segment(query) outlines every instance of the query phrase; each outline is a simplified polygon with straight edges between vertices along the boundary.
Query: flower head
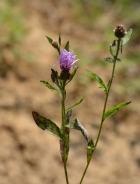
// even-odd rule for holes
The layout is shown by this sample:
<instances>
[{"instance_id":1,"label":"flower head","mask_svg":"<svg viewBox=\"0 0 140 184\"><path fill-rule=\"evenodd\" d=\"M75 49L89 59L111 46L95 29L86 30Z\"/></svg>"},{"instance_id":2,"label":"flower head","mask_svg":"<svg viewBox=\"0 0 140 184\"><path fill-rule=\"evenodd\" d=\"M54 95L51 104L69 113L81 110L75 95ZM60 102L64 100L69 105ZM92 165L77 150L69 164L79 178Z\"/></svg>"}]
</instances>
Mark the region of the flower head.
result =
<instances>
[{"instance_id":1,"label":"flower head","mask_svg":"<svg viewBox=\"0 0 140 184\"><path fill-rule=\"evenodd\" d=\"M116 37L119 38L123 38L127 33L126 29L125 29L124 25L117 25L119 26L115 26L117 27L113 30Z\"/></svg>"},{"instance_id":2,"label":"flower head","mask_svg":"<svg viewBox=\"0 0 140 184\"><path fill-rule=\"evenodd\" d=\"M60 63L60 69L63 70L68 71L74 68L73 64L76 62L78 61L74 59L76 58L74 57L76 57L71 49L71 51L68 51L64 49L62 49L60 56L59 65Z\"/></svg>"}]
</instances>

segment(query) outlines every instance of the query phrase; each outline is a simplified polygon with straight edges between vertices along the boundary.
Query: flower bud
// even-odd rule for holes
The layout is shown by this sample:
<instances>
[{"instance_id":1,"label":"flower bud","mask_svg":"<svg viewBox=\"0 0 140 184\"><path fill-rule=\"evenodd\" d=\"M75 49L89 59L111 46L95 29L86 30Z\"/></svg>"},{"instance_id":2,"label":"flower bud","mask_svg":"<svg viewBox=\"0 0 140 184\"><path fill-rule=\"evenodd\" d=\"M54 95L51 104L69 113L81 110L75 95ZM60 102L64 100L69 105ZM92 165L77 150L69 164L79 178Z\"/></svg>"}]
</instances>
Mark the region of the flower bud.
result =
<instances>
[{"instance_id":1,"label":"flower bud","mask_svg":"<svg viewBox=\"0 0 140 184\"><path fill-rule=\"evenodd\" d=\"M58 43L56 42L52 42L52 46L57 49L58 47Z\"/></svg>"},{"instance_id":2,"label":"flower bud","mask_svg":"<svg viewBox=\"0 0 140 184\"><path fill-rule=\"evenodd\" d=\"M125 29L124 25L117 25L115 29L113 30L116 37L120 39L124 37L127 33L126 29Z\"/></svg>"},{"instance_id":3,"label":"flower bud","mask_svg":"<svg viewBox=\"0 0 140 184\"><path fill-rule=\"evenodd\" d=\"M52 73L51 74L51 78L54 83L56 83L58 74L58 72L52 69L51 68Z\"/></svg>"},{"instance_id":4,"label":"flower bud","mask_svg":"<svg viewBox=\"0 0 140 184\"><path fill-rule=\"evenodd\" d=\"M61 80L62 80L66 81L70 79L70 74L69 70L62 70L60 76Z\"/></svg>"}]
</instances>

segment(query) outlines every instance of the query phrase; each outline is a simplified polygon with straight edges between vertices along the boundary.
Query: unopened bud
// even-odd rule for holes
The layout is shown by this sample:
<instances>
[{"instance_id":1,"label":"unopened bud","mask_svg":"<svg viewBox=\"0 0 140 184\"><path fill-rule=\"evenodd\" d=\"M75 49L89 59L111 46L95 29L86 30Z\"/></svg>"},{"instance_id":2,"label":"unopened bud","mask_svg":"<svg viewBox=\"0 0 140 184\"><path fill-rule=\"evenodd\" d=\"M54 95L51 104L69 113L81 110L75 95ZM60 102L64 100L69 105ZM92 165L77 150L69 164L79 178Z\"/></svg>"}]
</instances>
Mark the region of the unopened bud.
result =
<instances>
[{"instance_id":1,"label":"unopened bud","mask_svg":"<svg viewBox=\"0 0 140 184\"><path fill-rule=\"evenodd\" d=\"M52 46L57 49L58 47L58 43L56 42L52 42Z\"/></svg>"},{"instance_id":2,"label":"unopened bud","mask_svg":"<svg viewBox=\"0 0 140 184\"><path fill-rule=\"evenodd\" d=\"M54 83L56 83L58 74L58 72L52 69L51 68L52 73L51 74L51 78Z\"/></svg>"},{"instance_id":3,"label":"unopened bud","mask_svg":"<svg viewBox=\"0 0 140 184\"><path fill-rule=\"evenodd\" d=\"M117 27L113 30L116 37L120 39L124 37L127 33L126 29L125 29L124 25L117 25L119 26L115 26Z\"/></svg>"},{"instance_id":4,"label":"unopened bud","mask_svg":"<svg viewBox=\"0 0 140 184\"><path fill-rule=\"evenodd\" d=\"M60 76L61 80L62 80L66 81L70 79L70 75L69 70L62 70Z\"/></svg>"}]
</instances>

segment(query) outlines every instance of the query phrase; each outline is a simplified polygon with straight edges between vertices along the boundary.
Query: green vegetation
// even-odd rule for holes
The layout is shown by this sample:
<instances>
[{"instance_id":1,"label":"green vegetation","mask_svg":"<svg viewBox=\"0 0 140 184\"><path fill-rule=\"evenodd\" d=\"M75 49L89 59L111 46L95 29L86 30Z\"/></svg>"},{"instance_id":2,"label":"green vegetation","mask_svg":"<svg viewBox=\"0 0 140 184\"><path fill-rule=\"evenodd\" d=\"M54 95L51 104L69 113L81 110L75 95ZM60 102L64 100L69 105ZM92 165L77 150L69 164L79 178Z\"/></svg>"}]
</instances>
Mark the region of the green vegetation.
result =
<instances>
[{"instance_id":1,"label":"green vegetation","mask_svg":"<svg viewBox=\"0 0 140 184\"><path fill-rule=\"evenodd\" d=\"M1 62L0 70L0 74L2 77L6 77L7 70L10 68L14 68L14 66L18 64L18 61L23 59L23 53L20 47L20 45L29 31L25 26L24 23L25 14L21 8L20 9L21 5L19 7L19 5L21 2L6 0L1 3L0 4L0 36L1 34L0 41L0 51L1 49L0 56L0 64Z\"/></svg>"},{"instance_id":2,"label":"green vegetation","mask_svg":"<svg viewBox=\"0 0 140 184\"><path fill-rule=\"evenodd\" d=\"M138 70L140 64L139 63L140 58L139 47L140 37L139 39L140 26L139 22L140 8L138 0L130 1L132 0L110 0L106 1L100 0L96 1L90 0L76 0L72 2L73 16L79 24L83 25L87 29L93 31L93 35L97 35L102 41L99 41L98 45L94 46L93 53L90 57L90 54L86 60L86 64L88 63L93 66L95 63L98 64L103 65L103 67L108 67L108 64L103 61L98 59L94 53L99 52L106 51L108 46L109 48L109 41L116 38L111 34L110 34L112 30L112 26L119 24L124 24L128 31L131 27L133 30L133 34L131 40L131 48L127 49L123 49L124 54L126 58L124 60L122 56L122 64L118 64L117 69L119 73L121 83L118 84L116 92L126 94L126 86L127 85L133 85L132 87L133 91L131 94L139 95L140 94L138 89L140 77ZM85 57L83 54L82 59L84 65L85 61ZM125 83L126 85L122 85L120 84ZM83 52L79 50L80 53L84 53ZM84 81L82 77L82 84ZM127 73L129 73L129 78L127 74Z\"/></svg>"}]
</instances>

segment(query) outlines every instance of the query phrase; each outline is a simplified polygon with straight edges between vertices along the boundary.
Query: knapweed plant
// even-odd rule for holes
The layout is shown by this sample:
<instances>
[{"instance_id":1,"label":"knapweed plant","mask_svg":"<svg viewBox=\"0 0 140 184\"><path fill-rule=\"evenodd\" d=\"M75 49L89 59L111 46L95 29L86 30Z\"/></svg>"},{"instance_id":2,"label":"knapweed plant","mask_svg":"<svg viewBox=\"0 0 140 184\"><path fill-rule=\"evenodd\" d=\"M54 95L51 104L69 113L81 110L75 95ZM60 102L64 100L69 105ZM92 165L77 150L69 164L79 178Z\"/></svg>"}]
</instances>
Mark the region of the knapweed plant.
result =
<instances>
[{"instance_id":1,"label":"knapweed plant","mask_svg":"<svg viewBox=\"0 0 140 184\"><path fill-rule=\"evenodd\" d=\"M38 113L34 111L32 113L34 119L38 127L58 137L60 141L60 151L66 180L66 184L70 184L67 169L67 165L70 139L69 135L70 133L70 129L80 130L87 142L87 163L85 169L81 175L81 179L78 184L82 184L84 177L86 173L91 160L97 147L100 138L103 125L104 122L107 117L111 116L130 103L130 101L126 101L119 104L113 107L108 110L106 110L107 103L113 80L114 76L115 69L117 62L120 62L119 54L122 54L122 50L124 45L128 42L131 36L132 30L131 28L127 33L123 25L119 25L114 29L114 33L116 38L110 46L110 51L111 57L104 58L104 60L112 64L112 70L110 79L106 85L103 80L97 75L88 69L84 69L92 78L98 82L100 87L104 91L105 97L99 130L98 131L96 140L90 139L89 138L88 132L81 124L78 119L74 119L73 121L69 121L72 114L72 110L82 102L84 98L82 98L77 102L73 105L67 109L65 102L67 93L66 90L66 86L73 80L76 73L79 67L74 65L78 60L75 55L73 51L69 49L69 42L67 42L64 48L61 48L61 37L59 34L58 43L53 41L53 39L47 36L46 37L51 45L58 51L59 55L59 61L58 63L61 71L59 75L59 73L53 69L51 69L51 78L54 85L52 85L48 82L44 81L41 81L44 85L54 92L57 93L60 98L61 102L61 125L57 126L54 122L42 116Z\"/></svg>"}]
</instances>

